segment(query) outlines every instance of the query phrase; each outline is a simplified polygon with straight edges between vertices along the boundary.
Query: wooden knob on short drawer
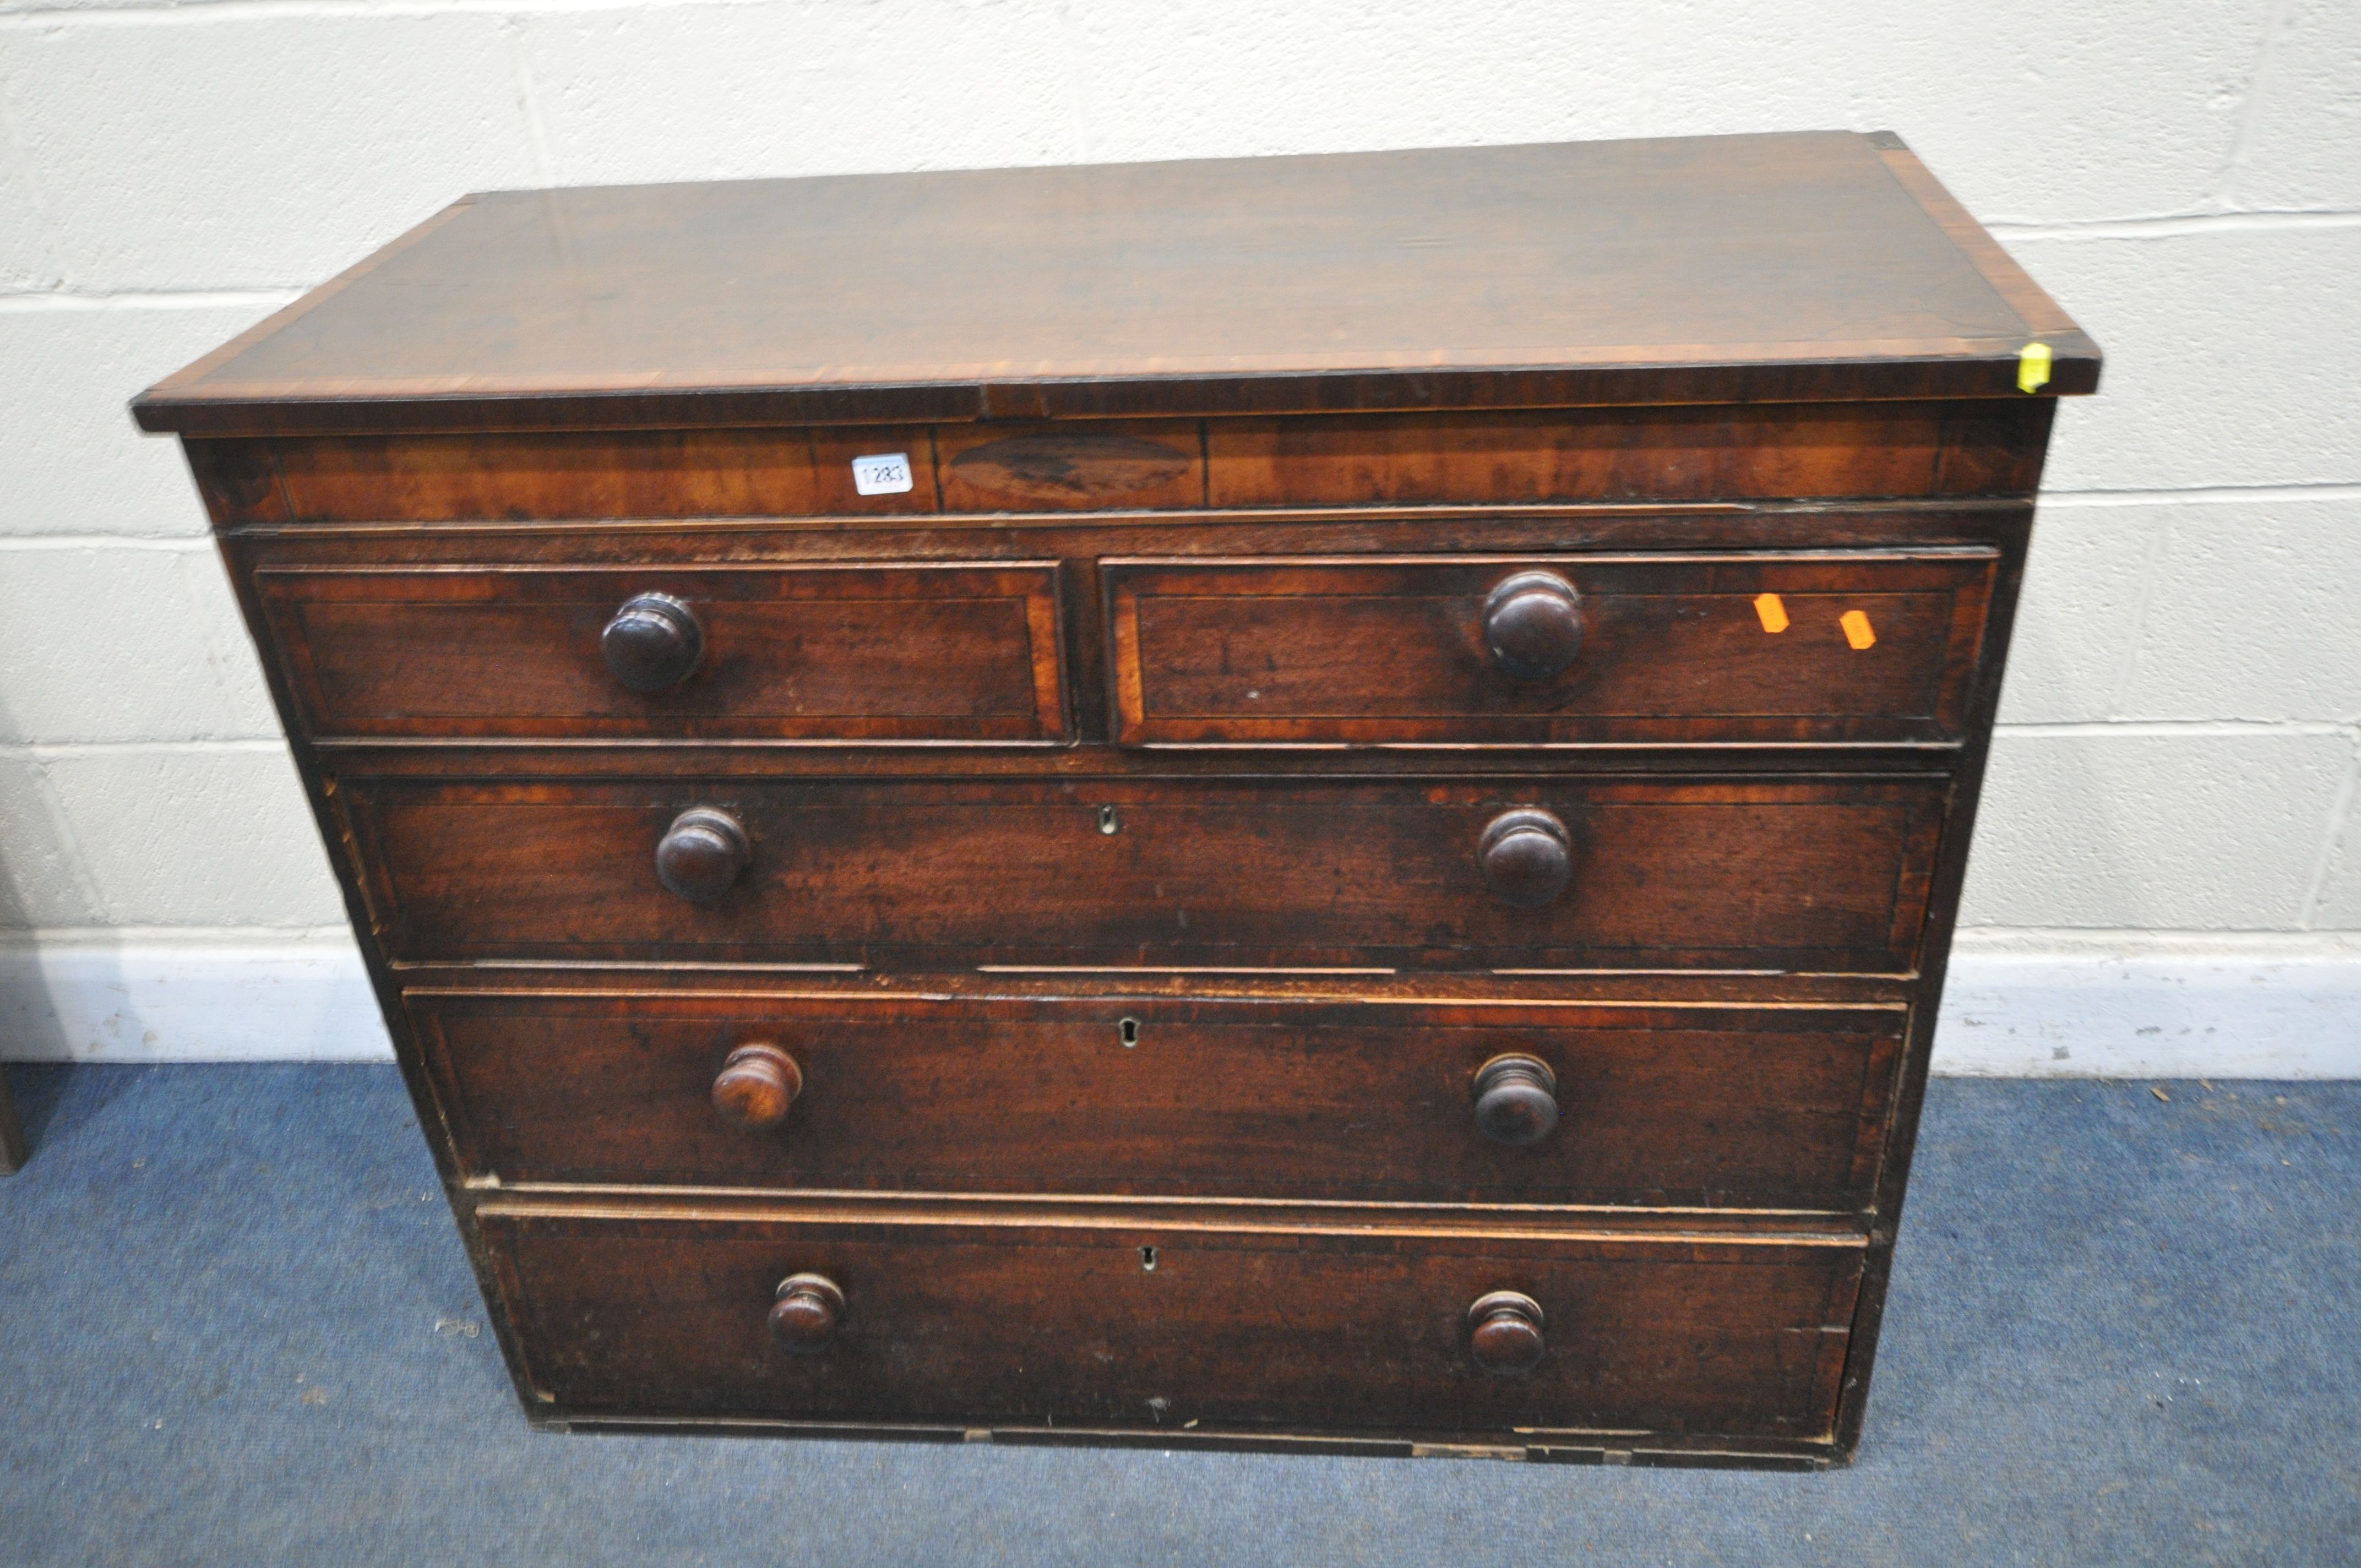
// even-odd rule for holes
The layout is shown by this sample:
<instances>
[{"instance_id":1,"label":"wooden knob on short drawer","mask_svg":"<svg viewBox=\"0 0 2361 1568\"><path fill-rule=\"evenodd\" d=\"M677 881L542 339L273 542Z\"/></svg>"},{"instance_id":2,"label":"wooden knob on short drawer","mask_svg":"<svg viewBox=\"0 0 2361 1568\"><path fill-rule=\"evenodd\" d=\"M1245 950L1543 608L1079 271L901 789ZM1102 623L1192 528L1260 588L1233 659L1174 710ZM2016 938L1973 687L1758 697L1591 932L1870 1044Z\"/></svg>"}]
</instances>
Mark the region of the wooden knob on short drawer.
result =
<instances>
[{"instance_id":1,"label":"wooden knob on short drawer","mask_svg":"<svg viewBox=\"0 0 2361 1568\"><path fill-rule=\"evenodd\" d=\"M717 1113L725 1120L746 1132L770 1132L784 1124L803 1083L803 1075L795 1060L775 1045L754 1041L730 1050L712 1085L711 1099Z\"/></svg>"},{"instance_id":2,"label":"wooden knob on short drawer","mask_svg":"<svg viewBox=\"0 0 2361 1568\"><path fill-rule=\"evenodd\" d=\"M1586 629L1577 593L1565 578L1545 570L1516 573L1498 585L1487 598L1482 613L1482 628L1488 653L1497 667L1513 678L1530 681L1545 679L1562 673L1575 662L1583 645Z\"/></svg>"},{"instance_id":3,"label":"wooden knob on short drawer","mask_svg":"<svg viewBox=\"0 0 2361 1568\"><path fill-rule=\"evenodd\" d=\"M751 861L751 844L741 826L728 813L710 807L697 807L681 813L667 828L654 852L658 876L667 890L690 902L708 902L723 895L736 882Z\"/></svg>"},{"instance_id":4,"label":"wooden knob on short drawer","mask_svg":"<svg viewBox=\"0 0 2361 1568\"><path fill-rule=\"evenodd\" d=\"M668 595L647 593L628 599L609 620L600 638L602 656L617 680L633 692L654 693L677 685L697 669L704 652L704 641L700 620L687 604Z\"/></svg>"},{"instance_id":5,"label":"wooden knob on short drawer","mask_svg":"<svg viewBox=\"0 0 2361 1568\"><path fill-rule=\"evenodd\" d=\"M1571 875L1571 839L1563 822L1551 812L1521 807L1503 813L1488 824L1479 839L1477 857L1482 872L1494 894L1507 903L1523 908L1540 908L1555 901L1565 891Z\"/></svg>"},{"instance_id":6,"label":"wooden knob on short drawer","mask_svg":"<svg viewBox=\"0 0 2361 1568\"><path fill-rule=\"evenodd\" d=\"M1502 1144L1522 1147L1539 1143L1552 1134L1559 1119L1554 1072L1546 1063L1530 1055L1513 1053L1493 1057L1477 1070L1472 1087L1477 1127L1488 1138Z\"/></svg>"},{"instance_id":7,"label":"wooden knob on short drawer","mask_svg":"<svg viewBox=\"0 0 2361 1568\"><path fill-rule=\"evenodd\" d=\"M1531 1297L1513 1291L1493 1291L1479 1298L1469 1307L1470 1353L1480 1368L1495 1375L1516 1376L1531 1371L1541 1360L1545 1351L1542 1309Z\"/></svg>"},{"instance_id":8,"label":"wooden knob on short drawer","mask_svg":"<svg viewBox=\"0 0 2361 1568\"><path fill-rule=\"evenodd\" d=\"M832 1280L817 1273L798 1273L780 1282L767 1320L773 1337L786 1349L798 1354L813 1354L823 1350L833 1338L845 1309L845 1294Z\"/></svg>"}]
</instances>

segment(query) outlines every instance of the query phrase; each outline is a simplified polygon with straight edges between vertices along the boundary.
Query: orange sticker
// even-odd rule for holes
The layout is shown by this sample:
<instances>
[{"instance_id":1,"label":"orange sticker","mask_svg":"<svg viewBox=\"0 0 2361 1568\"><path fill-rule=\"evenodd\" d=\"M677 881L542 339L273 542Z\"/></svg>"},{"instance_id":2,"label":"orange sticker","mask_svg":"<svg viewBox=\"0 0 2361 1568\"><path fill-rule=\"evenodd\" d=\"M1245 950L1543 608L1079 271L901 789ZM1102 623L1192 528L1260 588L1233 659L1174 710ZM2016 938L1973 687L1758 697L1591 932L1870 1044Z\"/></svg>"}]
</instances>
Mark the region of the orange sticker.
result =
<instances>
[{"instance_id":1,"label":"orange sticker","mask_svg":"<svg viewBox=\"0 0 2361 1568\"><path fill-rule=\"evenodd\" d=\"M1773 634L1784 632L1791 623L1779 596L1774 593L1766 593L1754 598L1753 604L1765 631Z\"/></svg>"},{"instance_id":2,"label":"orange sticker","mask_svg":"<svg viewBox=\"0 0 2361 1568\"><path fill-rule=\"evenodd\" d=\"M1839 619L1839 624L1850 647L1856 651L1865 650L1872 646L1877 639L1867 615L1859 609L1845 612Z\"/></svg>"}]
</instances>

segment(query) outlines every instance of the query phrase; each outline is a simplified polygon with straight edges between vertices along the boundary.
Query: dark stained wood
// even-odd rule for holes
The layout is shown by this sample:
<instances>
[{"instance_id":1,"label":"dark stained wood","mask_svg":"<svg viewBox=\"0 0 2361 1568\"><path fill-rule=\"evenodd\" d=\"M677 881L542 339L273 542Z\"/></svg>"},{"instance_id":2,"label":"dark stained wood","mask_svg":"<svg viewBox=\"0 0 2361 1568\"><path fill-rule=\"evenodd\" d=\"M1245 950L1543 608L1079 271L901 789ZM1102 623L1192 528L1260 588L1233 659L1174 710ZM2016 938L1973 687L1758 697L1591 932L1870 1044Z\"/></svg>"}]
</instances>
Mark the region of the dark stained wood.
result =
<instances>
[{"instance_id":1,"label":"dark stained wood","mask_svg":"<svg viewBox=\"0 0 2361 1568\"><path fill-rule=\"evenodd\" d=\"M1005 565L662 568L516 564L507 570L362 568L260 572L272 634L313 733L324 738L433 736L1043 741L1067 735L1057 565L1035 562ZM637 691L615 675L608 634L620 609L652 593L675 600L697 618L698 657L679 680Z\"/></svg>"},{"instance_id":2,"label":"dark stained wood","mask_svg":"<svg viewBox=\"0 0 2361 1568\"><path fill-rule=\"evenodd\" d=\"M1470 1358L1485 1372L1499 1376L1523 1376L1541 1364L1548 1350L1543 1329L1546 1315L1536 1301L1520 1291L1496 1290L1478 1298L1468 1309Z\"/></svg>"},{"instance_id":3,"label":"dark stained wood","mask_svg":"<svg viewBox=\"0 0 2361 1568\"><path fill-rule=\"evenodd\" d=\"M15 1104L4 1065L0 1067L0 1174L12 1174L22 1168L29 1157L29 1150Z\"/></svg>"},{"instance_id":4,"label":"dark stained wood","mask_svg":"<svg viewBox=\"0 0 2361 1568\"><path fill-rule=\"evenodd\" d=\"M1548 907L1563 896L1573 870L1572 839L1563 820L1546 810L1516 808L1492 817L1477 839L1477 865L1490 892L1507 905L1530 911Z\"/></svg>"},{"instance_id":5,"label":"dark stained wood","mask_svg":"<svg viewBox=\"0 0 2361 1568\"><path fill-rule=\"evenodd\" d=\"M279 470L277 450L272 443L257 440L184 441L183 450L194 480L216 524L281 525L292 521Z\"/></svg>"},{"instance_id":6,"label":"dark stained wood","mask_svg":"<svg viewBox=\"0 0 2361 1568\"><path fill-rule=\"evenodd\" d=\"M729 812L702 806L690 808L675 817L657 840L653 858L656 879L666 891L689 903L702 905L719 901L737 884L752 859L751 841L742 824Z\"/></svg>"},{"instance_id":7,"label":"dark stained wood","mask_svg":"<svg viewBox=\"0 0 2361 1568\"><path fill-rule=\"evenodd\" d=\"M1117 739L1130 744L1452 741L1466 743L1958 740L1997 556L1971 551L1939 554L1704 555L1111 561L1103 566ZM1523 679L1501 668L1487 640L1492 594L1544 574L1580 591L1576 652L1560 674ZM1855 648L1839 623L1856 610L1869 617L1876 642Z\"/></svg>"},{"instance_id":8,"label":"dark stained wood","mask_svg":"<svg viewBox=\"0 0 2361 1568\"><path fill-rule=\"evenodd\" d=\"M258 485L270 478L273 455L285 486L241 491L258 520L351 522L837 516L1224 507L1841 497L1946 498L2033 492L2055 400L2030 397L2020 402L1797 404L1559 410L1446 416L1389 414L1332 419L991 423L842 430L786 428L288 438L274 443L206 443L265 454ZM852 482L851 458L893 451L908 455L918 479L908 493L860 496Z\"/></svg>"},{"instance_id":9,"label":"dark stained wood","mask_svg":"<svg viewBox=\"0 0 2361 1568\"><path fill-rule=\"evenodd\" d=\"M139 400L142 423L181 431L520 1395L539 1423L1791 1467L1841 1462L1858 1441L1950 936L2055 398L2096 386L2097 350L1889 134L1795 136L471 197ZM2017 353L2036 339L2056 352L2051 383L2018 392ZM907 473L861 495L858 459Z\"/></svg>"},{"instance_id":10,"label":"dark stained wood","mask_svg":"<svg viewBox=\"0 0 2361 1568\"><path fill-rule=\"evenodd\" d=\"M1959 203L1895 134L1879 131L1867 137L1891 173L1948 236L1974 267L2037 335L2064 338L2081 335L2071 319Z\"/></svg>"},{"instance_id":11,"label":"dark stained wood","mask_svg":"<svg viewBox=\"0 0 2361 1568\"><path fill-rule=\"evenodd\" d=\"M691 605L670 595L645 593L629 598L609 620L599 636L600 652L611 674L626 688L643 695L672 689L695 674L704 659L704 638L701 620Z\"/></svg>"},{"instance_id":12,"label":"dark stained wood","mask_svg":"<svg viewBox=\"0 0 2361 1568\"><path fill-rule=\"evenodd\" d=\"M1325 1199L1388 1201L1855 1211L1867 1200L1898 1057L1903 1010L1174 1001L1148 998L954 1002L875 993L862 995L414 991L408 996L466 1170L503 1183L688 1184L780 1189ZM793 1058L800 1090L774 1129L755 1136L712 1107L708 1085L751 1041ZM1554 1123L1520 1145L1487 1135L1478 1081L1498 1059L1536 1061L1559 1105Z\"/></svg>"},{"instance_id":13,"label":"dark stained wood","mask_svg":"<svg viewBox=\"0 0 2361 1568\"><path fill-rule=\"evenodd\" d=\"M715 1113L725 1122L748 1133L768 1134L784 1125L805 1080L799 1066L786 1052L766 1042L752 1042L733 1047L724 1058L720 1071L715 1077L709 1097Z\"/></svg>"},{"instance_id":14,"label":"dark stained wood","mask_svg":"<svg viewBox=\"0 0 2361 1568\"><path fill-rule=\"evenodd\" d=\"M1477 1069L1470 1087L1477 1131L1497 1143L1522 1148L1543 1142L1554 1131L1561 1118L1556 1075L1546 1061L1523 1052L1510 1052L1492 1058Z\"/></svg>"},{"instance_id":15,"label":"dark stained wood","mask_svg":"<svg viewBox=\"0 0 2361 1568\"><path fill-rule=\"evenodd\" d=\"M1132 424L944 426L936 433L939 486L945 510L957 512L1129 508L1191 509L1203 506L1205 496L1203 439L1194 421Z\"/></svg>"},{"instance_id":16,"label":"dark stained wood","mask_svg":"<svg viewBox=\"0 0 2361 1568\"><path fill-rule=\"evenodd\" d=\"M1746 1007L1907 1007L1920 990L1916 975L1593 970L1499 974L1484 971L1252 970L1019 966L880 975L854 968L735 965L719 972L725 983L750 995L786 994L817 1002L898 994L904 986L944 1002L1027 1002L1148 999L1407 1005L1728 1005ZM467 960L405 963L398 972L403 990L526 992L567 996L603 993L656 998L713 990L717 971L687 964L502 961L495 968Z\"/></svg>"},{"instance_id":17,"label":"dark stained wood","mask_svg":"<svg viewBox=\"0 0 2361 1568\"><path fill-rule=\"evenodd\" d=\"M247 566L513 565L521 562L694 566L900 561L930 564L1134 558L1510 554L1875 550L1887 553L1984 546L2004 550L2028 532L2034 498L2023 495L1935 501L1719 499L1614 504L1333 506L1182 512L1017 512L918 518L844 517L655 520L550 520L384 523L357 529L335 523L225 524L220 543Z\"/></svg>"},{"instance_id":18,"label":"dark stained wood","mask_svg":"<svg viewBox=\"0 0 2361 1568\"><path fill-rule=\"evenodd\" d=\"M600 419L658 425L1411 407L2014 395L2017 350L2037 334L2055 341L2059 392L2095 387L2098 353L2078 331L2034 327L1862 135L1803 134L494 193L473 197L141 399L148 428L219 433L260 429L516 428Z\"/></svg>"},{"instance_id":19,"label":"dark stained wood","mask_svg":"<svg viewBox=\"0 0 2361 1568\"><path fill-rule=\"evenodd\" d=\"M800 1273L784 1279L777 1288L767 1321L772 1338L790 1353L814 1355L828 1349L834 1338L846 1304L842 1289L822 1274Z\"/></svg>"},{"instance_id":20,"label":"dark stained wood","mask_svg":"<svg viewBox=\"0 0 2361 1568\"><path fill-rule=\"evenodd\" d=\"M1859 1217L1818 1212L1550 1207L1418 1206L1300 1199L1230 1201L1110 1196L1071 1200L1040 1195L876 1193L814 1190L797 1193L726 1188L571 1186L484 1189L473 1204L482 1217L573 1219L655 1223L682 1220L765 1224L795 1223L947 1226L964 1231L1049 1232L1150 1228L1178 1235L1243 1233L1372 1241L1458 1240L1676 1244L1682 1245L1865 1248Z\"/></svg>"},{"instance_id":21,"label":"dark stained wood","mask_svg":"<svg viewBox=\"0 0 2361 1568\"><path fill-rule=\"evenodd\" d=\"M1576 592L1562 575L1543 569L1514 573L1496 585L1484 599L1477 624L1484 650L1495 667L1511 679L1529 682L1551 679L1562 674L1579 654L1587 630Z\"/></svg>"},{"instance_id":22,"label":"dark stained wood","mask_svg":"<svg viewBox=\"0 0 2361 1568\"><path fill-rule=\"evenodd\" d=\"M534 1387L563 1413L605 1409L1060 1426L1412 1427L1476 1432L1692 1431L1822 1439L1835 1420L1821 1362L1840 1359L1861 1255L1855 1246L1399 1237L1376 1247L1349 1238L1116 1225L1005 1231L895 1223L742 1223L511 1217L495 1208L483 1223L511 1270ZM1468 1308L1501 1288L1530 1296L1548 1314L1548 1350L1523 1377L1487 1376L1472 1354ZM818 1354L787 1352L766 1329L782 1276L817 1272L841 1288L846 1307L833 1337Z\"/></svg>"},{"instance_id":23,"label":"dark stained wood","mask_svg":"<svg viewBox=\"0 0 2361 1568\"><path fill-rule=\"evenodd\" d=\"M1256 786L1202 783L743 784L705 798L675 786L348 784L337 794L371 870L370 902L379 938L397 959L646 959L868 964L922 970L979 964L1414 967L1429 969L1676 968L1909 971L1914 961L1946 789L1939 779L1612 784L1543 778ZM1562 821L1575 844L1566 892L1544 908L1517 908L1488 887L1478 857L1486 826L1512 808L1544 808ZM726 809L752 839L751 862L727 891L702 904L677 897L659 882L650 859L675 819L688 809Z\"/></svg>"},{"instance_id":24,"label":"dark stained wood","mask_svg":"<svg viewBox=\"0 0 2361 1568\"><path fill-rule=\"evenodd\" d=\"M2035 485L2053 400L2027 399L2020 403L1768 404L1739 408L1696 406L1435 415L1208 421L1209 503L1220 507L1339 503L1428 504L1477 499L1499 502L1867 496L1922 498L2029 492Z\"/></svg>"},{"instance_id":25,"label":"dark stained wood","mask_svg":"<svg viewBox=\"0 0 2361 1568\"><path fill-rule=\"evenodd\" d=\"M722 430L637 432L624 435L568 432L502 436L358 436L275 444L291 515L304 520L368 521L456 518L728 516L800 513L822 510L809 430ZM880 499L885 510L904 511L931 508L928 491ZM925 440L922 430L875 433L880 448Z\"/></svg>"}]
</instances>

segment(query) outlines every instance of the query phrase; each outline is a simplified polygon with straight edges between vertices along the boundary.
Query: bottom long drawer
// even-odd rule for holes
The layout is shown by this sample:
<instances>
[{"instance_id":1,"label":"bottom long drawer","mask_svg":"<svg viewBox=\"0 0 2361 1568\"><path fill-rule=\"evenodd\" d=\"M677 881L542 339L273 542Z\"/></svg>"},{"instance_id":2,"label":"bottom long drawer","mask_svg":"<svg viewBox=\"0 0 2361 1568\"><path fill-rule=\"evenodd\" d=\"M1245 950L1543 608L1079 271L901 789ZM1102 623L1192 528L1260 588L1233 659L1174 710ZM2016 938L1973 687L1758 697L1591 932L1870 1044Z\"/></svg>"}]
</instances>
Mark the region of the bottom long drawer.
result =
<instances>
[{"instance_id":1,"label":"bottom long drawer","mask_svg":"<svg viewBox=\"0 0 2361 1568\"><path fill-rule=\"evenodd\" d=\"M1863 1251L1857 1238L1492 1237L1370 1232L1261 1233L1234 1220L1157 1225L1115 1219L977 1224L918 1222L595 1218L494 1207L480 1214L535 1397L559 1415L738 1418L884 1424L1333 1433L1492 1433L1527 1443L1587 1434L1709 1434L1817 1442L1830 1436ZM1538 1354L1523 1371L1487 1370L1482 1358L1510 1365Z\"/></svg>"}]
</instances>

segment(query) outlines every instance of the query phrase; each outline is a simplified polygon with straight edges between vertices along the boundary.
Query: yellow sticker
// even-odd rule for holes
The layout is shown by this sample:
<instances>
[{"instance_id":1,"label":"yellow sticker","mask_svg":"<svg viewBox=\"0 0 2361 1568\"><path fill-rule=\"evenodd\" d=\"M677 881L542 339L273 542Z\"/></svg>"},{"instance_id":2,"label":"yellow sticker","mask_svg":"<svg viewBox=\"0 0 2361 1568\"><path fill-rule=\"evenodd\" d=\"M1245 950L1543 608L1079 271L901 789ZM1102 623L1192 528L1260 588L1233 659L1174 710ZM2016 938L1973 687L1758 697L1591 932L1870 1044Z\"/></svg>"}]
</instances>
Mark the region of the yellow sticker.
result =
<instances>
[{"instance_id":1,"label":"yellow sticker","mask_svg":"<svg viewBox=\"0 0 2361 1568\"><path fill-rule=\"evenodd\" d=\"M2052 350L2046 343L2033 342L2025 345L2020 351L2017 383L2020 391L2030 393L2048 384L2051 378Z\"/></svg>"},{"instance_id":2,"label":"yellow sticker","mask_svg":"<svg viewBox=\"0 0 2361 1568\"><path fill-rule=\"evenodd\" d=\"M1861 610L1853 610L1843 613L1839 620L1839 624L1850 645L1855 651L1866 650L1874 644L1876 637L1868 617Z\"/></svg>"},{"instance_id":3,"label":"yellow sticker","mask_svg":"<svg viewBox=\"0 0 2361 1568\"><path fill-rule=\"evenodd\" d=\"M1777 634L1788 629L1790 620L1780 597L1773 592L1757 596L1752 602L1764 630L1769 633Z\"/></svg>"}]
</instances>

